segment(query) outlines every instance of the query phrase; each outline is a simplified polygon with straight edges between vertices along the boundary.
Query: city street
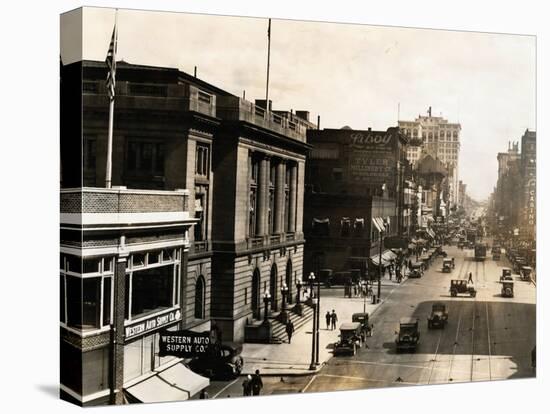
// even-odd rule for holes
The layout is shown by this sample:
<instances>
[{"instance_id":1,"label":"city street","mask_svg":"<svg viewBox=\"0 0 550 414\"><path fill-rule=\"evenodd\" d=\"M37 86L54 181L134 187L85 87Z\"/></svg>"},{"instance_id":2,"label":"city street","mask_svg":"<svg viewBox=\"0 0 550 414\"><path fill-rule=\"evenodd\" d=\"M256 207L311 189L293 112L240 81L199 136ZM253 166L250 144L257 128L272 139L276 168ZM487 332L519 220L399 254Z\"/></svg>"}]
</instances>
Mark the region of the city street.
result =
<instances>
[{"instance_id":1,"label":"city street","mask_svg":"<svg viewBox=\"0 0 550 414\"><path fill-rule=\"evenodd\" d=\"M515 275L515 298L502 298L500 294L501 285L498 281L502 268L509 266L503 254L501 261L486 260L478 262L474 260L473 250L460 250L454 246L445 246L447 253L455 258L456 268L450 273L441 272L442 258L436 258L421 279L409 279L404 283L384 292L389 297L373 314L371 320L374 325L374 334L354 357L333 357L315 375L295 376L264 376L263 395L297 392L315 392L409 385L419 385L534 377L534 371L531 367L530 355L535 342L535 287L532 283L519 280L519 276ZM416 353L396 353L394 342L399 325L399 319L405 317L419 318L420 342ZM242 395L242 377L230 382L213 381L209 389L210 398L235 397ZM426 322L435 301L446 303L449 316L449 321L445 328L428 330ZM449 288L451 279L467 279L470 271L477 290L477 297L461 296L451 298ZM341 296L341 289L334 288L322 294L342 303L351 301ZM356 298L355 311L361 311L362 306Z\"/></svg>"}]
</instances>

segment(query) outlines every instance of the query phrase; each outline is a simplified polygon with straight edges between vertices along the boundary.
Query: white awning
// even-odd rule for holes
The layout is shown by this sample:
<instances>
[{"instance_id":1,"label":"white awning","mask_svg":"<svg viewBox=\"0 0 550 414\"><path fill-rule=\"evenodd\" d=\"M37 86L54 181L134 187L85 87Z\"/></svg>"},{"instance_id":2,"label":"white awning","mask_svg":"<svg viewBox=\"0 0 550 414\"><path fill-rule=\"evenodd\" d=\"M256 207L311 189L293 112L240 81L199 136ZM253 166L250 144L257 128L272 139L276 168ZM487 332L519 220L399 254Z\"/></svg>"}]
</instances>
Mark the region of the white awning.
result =
<instances>
[{"instance_id":1,"label":"white awning","mask_svg":"<svg viewBox=\"0 0 550 414\"><path fill-rule=\"evenodd\" d=\"M378 232L382 232L385 231L385 228L383 219L379 217L373 217L372 220L373 225L374 225Z\"/></svg>"},{"instance_id":2,"label":"white awning","mask_svg":"<svg viewBox=\"0 0 550 414\"><path fill-rule=\"evenodd\" d=\"M125 389L125 391L133 397L141 402L147 403L169 401L179 401L186 400L198 393L203 389L209 386L209 379L196 374L181 363L178 363L173 366L145 380Z\"/></svg>"}]
</instances>

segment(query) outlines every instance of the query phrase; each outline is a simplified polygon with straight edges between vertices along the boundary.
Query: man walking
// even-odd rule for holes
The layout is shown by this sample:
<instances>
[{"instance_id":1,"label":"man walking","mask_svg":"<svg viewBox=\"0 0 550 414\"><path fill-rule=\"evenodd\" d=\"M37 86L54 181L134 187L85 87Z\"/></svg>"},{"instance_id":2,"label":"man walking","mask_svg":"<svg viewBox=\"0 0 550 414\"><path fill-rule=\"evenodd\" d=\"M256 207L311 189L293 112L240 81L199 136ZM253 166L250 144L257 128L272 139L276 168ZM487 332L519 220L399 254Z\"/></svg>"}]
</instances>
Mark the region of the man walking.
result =
<instances>
[{"instance_id":1,"label":"man walking","mask_svg":"<svg viewBox=\"0 0 550 414\"><path fill-rule=\"evenodd\" d=\"M247 375L246 379L244 380L242 384L243 390L243 396L250 396L252 393L252 377L251 375Z\"/></svg>"},{"instance_id":2,"label":"man walking","mask_svg":"<svg viewBox=\"0 0 550 414\"><path fill-rule=\"evenodd\" d=\"M327 310L325 317L326 321L326 328L328 331L331 323L331 316L330 311Z\"/></svg>"},{"instance_id":3,"label":"man walking","mask_svg":"<svg viewBox=\"0 0 550 414\"><path fill-rule=\"evenodd\" d=\"M285 329L288 337L288 341L289 345L291 343L291 339L294 331L294 326L293 322L289 319L287 323Z\"/></svg>"},{"instance_id":4,"label":"man walking","mask_svg":"<svg viewBox=\"0 0 550 414\"><path fill-rule=\"evenodd\" d=\"M252 378L251 382L252 394L254 396L260 395L261 390L263 387L263 382L260 375L260 371L256 369L255 374Z\"/></svg>"},{"instance_id":5,"label":"man walking","mask_svg":"<svg viewBox=\"0 0 550 414\"><path fill-rule=\"evenodd\" d=\"M336 313L334 309L333 308L331 315L331 330L337 329L336 328L336 324L338 320L338 318Z\"/></svg>"},{"instance_id":6,"label":"man walking","mask_svg":"<svg viewBox=\"0 0 550 414\"><path fill-rule=\"evenodd\" d=\"M470 271L468 278L467 284L473 284L473 281L472 274Z\"/></svg>"}]
</instances>

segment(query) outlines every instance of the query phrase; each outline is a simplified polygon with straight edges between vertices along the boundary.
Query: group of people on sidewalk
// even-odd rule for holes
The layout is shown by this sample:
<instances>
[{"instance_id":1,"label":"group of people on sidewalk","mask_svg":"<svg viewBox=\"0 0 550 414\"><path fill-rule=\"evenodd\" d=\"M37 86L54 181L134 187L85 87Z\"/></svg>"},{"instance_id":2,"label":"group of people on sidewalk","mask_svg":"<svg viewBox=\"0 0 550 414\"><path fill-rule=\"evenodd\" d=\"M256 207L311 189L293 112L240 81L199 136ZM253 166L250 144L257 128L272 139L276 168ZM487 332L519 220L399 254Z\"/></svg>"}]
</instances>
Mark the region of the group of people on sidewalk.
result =
<instances>
[{"instance_id":1,"label":"group of people on sidewalk","mask_svg":"<svg viewBox=\"0 0 550 414\"><path fill-rule=\"evenodd\" d=\"M263 387L263 382L259 370L256 370L254 375L248 375L245 379L242 384L243 390L243 396L255 396L259 395Z\"/></svg>"},{"instance_id":2,"label":"group of people on sidewalk","mask_svg":"<svg viewBox=\"0 0 550 414\"><path fill-rule=\"evenodd\" d=\"M327 311L325 315L326 323L326 328L328 331L330 326L330 330L332 330L336 329L336 324L338 320L338 316L333 308L332 313L331 312L327 310Z\"/></svg>"}]
</instances>

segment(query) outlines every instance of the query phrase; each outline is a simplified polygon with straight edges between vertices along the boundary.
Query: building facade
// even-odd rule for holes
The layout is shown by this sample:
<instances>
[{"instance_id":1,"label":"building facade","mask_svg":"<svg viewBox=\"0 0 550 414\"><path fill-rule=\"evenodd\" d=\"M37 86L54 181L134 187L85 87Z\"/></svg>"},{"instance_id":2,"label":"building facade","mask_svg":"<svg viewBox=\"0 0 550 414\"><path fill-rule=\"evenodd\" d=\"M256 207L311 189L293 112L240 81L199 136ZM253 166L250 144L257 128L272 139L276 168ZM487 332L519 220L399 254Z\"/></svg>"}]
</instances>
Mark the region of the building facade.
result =
<instances>
[{"instance_id":1,"label":"building facade","mask_svg":"<svg viewBox=\"0 0 550 414\"><path fill-rule=\"evenodd\" d=\"M208 332L215 322L224 341L243 342L246 327L263 317L260 297L266 290L272 293L271 311L277 311L281 302L279 290L285 281L291 290L302 276L303 244L302 218L307 129L316 127L307 120L308 112L273 112L238 97L177 69L144 66L118 62L112 150L112 188L104 188L109 114L109 104L105 83L106 66L103 62L85 61L61 67L61 178L62 196L61 286L62 292L61 333L63 396L83 405L143 400L143 380L167 383L155 378L161 371L181 379L176 385L184 394L177 399L189 398L185 390L191 383L203 380L182 366L180 358L158 357L159 331L179 329ZM80 296L83 310L74 314Z\"/></svg>"},{"instance_id":2,"label":"building facade","mask_svg":"<svg viewBox=\"0 0 550 414\"><path fill-rule=\"evenodd\" d=\"M304 208L304 230L307 241L304 265L308 271L328 267L335 271L345 271L354 267L362 259L366 266L367 261L377 261L381 236L393 236L407 234L403 223L410 223L410 214L405 215L405 154L407 141L395 127L385 131L341 129L309 130L308 141L313 147L308 158L306 178L306 192Z\"/></svg>"},{"instance_id":3,"label":"building facade","mask_svg":"<svg viewBox=\"0 0 550 414\"><path fill-rule=\"evenodd\" d=\"M461 123L451 123L446 119L440 116L432 116L431 106L426 116L419 115L414 121L398 121L400 130L409 138L421 140L422 144L422 150L416 147L412 146L408 149L408 159L414 164L418 161L421 156L421 151L423 151L441 160L448 167L449 187L449 193L451 204L458 205L459 186L458 188L459 176L458 166L459 160L461 143L460 139L461 127Z\"/></svg>"}]
</instances>

